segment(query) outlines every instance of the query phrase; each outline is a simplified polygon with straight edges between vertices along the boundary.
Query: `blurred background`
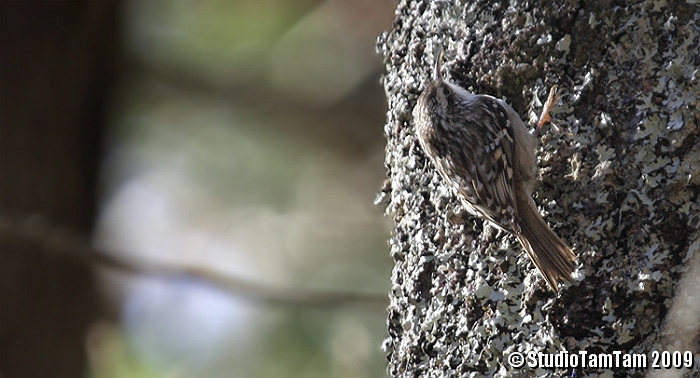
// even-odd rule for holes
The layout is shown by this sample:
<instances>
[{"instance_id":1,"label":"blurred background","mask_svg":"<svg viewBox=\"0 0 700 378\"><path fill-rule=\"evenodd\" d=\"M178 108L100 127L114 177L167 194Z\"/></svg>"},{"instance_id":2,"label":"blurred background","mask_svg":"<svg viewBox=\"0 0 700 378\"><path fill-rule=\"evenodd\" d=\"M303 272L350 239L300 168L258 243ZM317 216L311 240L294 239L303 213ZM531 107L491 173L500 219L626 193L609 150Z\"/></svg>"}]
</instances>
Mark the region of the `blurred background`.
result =
<instances>
[{"instance_id":1,"label":"blurred background","mask_svg":"<svg viewBox=\"0 0 700 378\"><path fill-rule=\"evenodd\" d=\"M385 101L379 82L381 62L374 49L376 35L390 28L395 2L388 0L289 0L182 1L135 0L102 2L2 2L0 38L2 106L0 113L0 357L0 377L62 376L116 377L383 377L386 362L380 347L386 335L385 319L391 263L388 252L389 221L373 203L385 176L383 164ZM89 257L99 253L115 260Z\"/></svg>"}]
</instances>

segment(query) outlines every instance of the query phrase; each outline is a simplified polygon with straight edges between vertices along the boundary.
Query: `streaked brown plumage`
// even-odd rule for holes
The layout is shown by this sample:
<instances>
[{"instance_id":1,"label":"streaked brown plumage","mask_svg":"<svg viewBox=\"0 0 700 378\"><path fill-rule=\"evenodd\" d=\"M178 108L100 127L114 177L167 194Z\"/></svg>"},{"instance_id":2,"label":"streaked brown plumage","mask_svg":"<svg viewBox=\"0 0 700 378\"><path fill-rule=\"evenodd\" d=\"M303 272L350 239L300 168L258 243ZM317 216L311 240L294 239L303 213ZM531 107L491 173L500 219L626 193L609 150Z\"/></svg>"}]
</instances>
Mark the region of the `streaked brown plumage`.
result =
<instances>
[{"instance_id":1,"label":"streaked brown plumage","mask_svg":"<svg viewBox=\"0 0 700 378\"><path fill-rule=\"evenodd\" d=\"M433 77L420 96L413 112L418 138L423 150L446 182L457 194L464 206L472 213L488 220L499 228L516 236L551 288L556 292L560 282L570 281L576 257L569 247L550 229L539 214L531 197L535 176L535 141L516 112L503 101L487 95L475 95L456 85L445 81L442 76L440 63L442 56L441 52L436 61Z\"/></svg>"}]
</instances>

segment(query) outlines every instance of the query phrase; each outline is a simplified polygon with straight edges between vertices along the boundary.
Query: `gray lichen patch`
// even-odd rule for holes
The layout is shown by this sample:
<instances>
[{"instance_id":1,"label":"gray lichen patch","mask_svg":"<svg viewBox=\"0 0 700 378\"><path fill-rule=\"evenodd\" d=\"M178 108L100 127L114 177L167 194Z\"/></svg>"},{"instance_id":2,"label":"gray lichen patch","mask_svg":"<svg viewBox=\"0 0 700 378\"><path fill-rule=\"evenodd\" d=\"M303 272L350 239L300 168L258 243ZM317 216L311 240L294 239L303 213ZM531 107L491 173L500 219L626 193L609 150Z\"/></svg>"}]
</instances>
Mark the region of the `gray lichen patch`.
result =
<instances>
[{"instance_id":1,"label":"gray lichen patch","mask_svg":"<svg viewBox=\"0 0 700 378\"><path fill-rule=\"evenodd\" d=\"M678 282L688 267L684 264L689 246L698 239L700 175L700 9L689 2L640 2L623 6L611 6L606 2L569 2L561 4L436 1L400 1L393 28L377 40L387 71L382 81L388 98L385 201L387 213L396 225L390 243L395 264L388 319L389 337L385 344L391 376L488 376L575 375L642 376L643 369L512 370L505 357L513 351L568 351L649 353L664 350L661 328ZM525 121L536 119L550 86L557 83L564 96L553 116L562 133L546 126L539 135L538 164L540 182L533 196L547 222L579 255L578 283L562 289L558 297L549 291L515 240L465 212L423 154L416 140L411 111L430 74L438 45L444 49L449 79L474 92L490 94L508 101Z\"/></svg>"}]
</instances>

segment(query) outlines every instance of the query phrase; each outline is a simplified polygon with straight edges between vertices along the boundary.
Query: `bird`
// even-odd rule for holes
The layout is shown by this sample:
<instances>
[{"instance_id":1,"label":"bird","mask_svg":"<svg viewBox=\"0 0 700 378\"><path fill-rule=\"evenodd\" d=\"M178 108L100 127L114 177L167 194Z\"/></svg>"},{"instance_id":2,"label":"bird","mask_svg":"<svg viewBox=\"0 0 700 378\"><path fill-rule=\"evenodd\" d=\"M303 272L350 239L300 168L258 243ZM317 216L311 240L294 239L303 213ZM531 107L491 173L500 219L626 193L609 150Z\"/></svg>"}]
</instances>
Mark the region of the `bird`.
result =
<instances>
[{"instance_id":1,"label":"bird","mask_svg":"<svg viewBox=\"0 0 700 378\"><path fill-rule=\"evenodd\" d=\"M560 283L573 281L571 275L575 269L576 255L551 229L540 215L532 198L533 189L536 179L535 139L513 108L504 101L486 94L475 94L443 78L441 62L444 52L440 49L431 78L418 98L412 113L418 141L425 154L447 185L452 189L468 212L488 221L498 228L516 237L549 286L556 294ZM556 96L551 94L537 128L550 119L548 113Z\"/></svg>"}]
</instances>

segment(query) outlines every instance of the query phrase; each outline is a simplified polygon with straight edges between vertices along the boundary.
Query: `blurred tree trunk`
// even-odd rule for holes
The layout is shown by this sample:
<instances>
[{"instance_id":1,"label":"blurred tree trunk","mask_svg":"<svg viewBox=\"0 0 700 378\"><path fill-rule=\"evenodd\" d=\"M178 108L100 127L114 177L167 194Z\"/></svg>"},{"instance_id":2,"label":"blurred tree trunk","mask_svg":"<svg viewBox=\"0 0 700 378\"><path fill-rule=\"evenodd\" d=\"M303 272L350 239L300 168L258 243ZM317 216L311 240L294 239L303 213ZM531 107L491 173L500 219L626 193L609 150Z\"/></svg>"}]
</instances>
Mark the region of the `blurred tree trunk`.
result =
<instances>
[{"instance_id":1,"label":"blurred tree trunk","mask_svg":"<svg viewBox=\"0 0 700 378\"><path fill-rule=\"evenodd\" d=\"M647 353L677 349L695 352L694 374L698 374L698 321L678 328L680 312L668 311L678 303L692 302L689 291L679 296L679 282L700 253L699 225L700 157L698 101L700 97L700 13L696 4L686 1L620 3L600 2L507 2L400 1L392 30L378 39L388 72L383 80L390 108L386 125L388 178L384 191L388 214L396 222L390 248L395 264L388 319L389 337L385 344L391 376L528 376L545 373L555 376L586 376L597 373L623 377L644 375L645 369L621 368L572 368L556 369L514 368L507 359L513 352ZM558 84L564 97L553 115L562 132L546 126L539 135L538 159L539 181L533 196L548 224L577 252L580 269L575 275L577 283L562 289L559 297L549 290L514 238L498 232L465 212L426 158L417 143L411 111L430 74L438 45L444 47L449 79L474 92L494 95L509 102L527 123L534 124L551 85Z\"/></svg>"},{"instance_id":2,"label":"blurred tree trunk","mask_svg":"<svg viewBox=\"0 0 700 378\"><path fill-rule=\"evenodd\" d=\"M115 76L119 46L119 2L36 2L2 1L0 8L0 213L4 222L13 217L42 216L87 234L91 231L96 210L96 192L97 172L101 154L100 147L104 126L103 112L108 91ZM45 256L40 247L7 232L8 226L0 236L0 376L17 378L30 377L78 377L86 375L85 331L96 316L99 308L90 268Z\"/></svg>"}]
</instances>

